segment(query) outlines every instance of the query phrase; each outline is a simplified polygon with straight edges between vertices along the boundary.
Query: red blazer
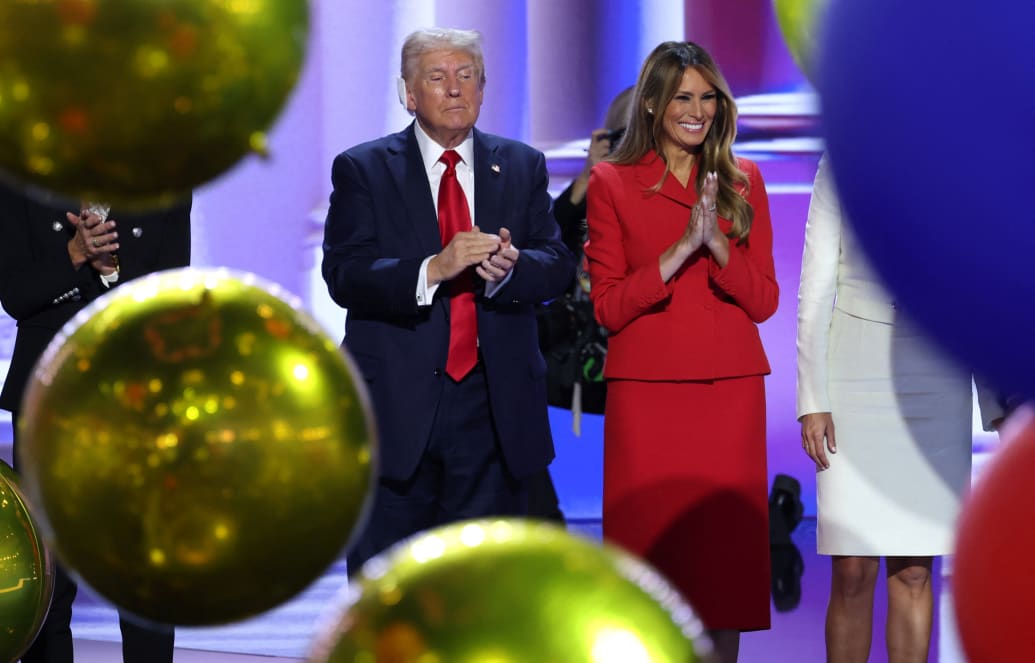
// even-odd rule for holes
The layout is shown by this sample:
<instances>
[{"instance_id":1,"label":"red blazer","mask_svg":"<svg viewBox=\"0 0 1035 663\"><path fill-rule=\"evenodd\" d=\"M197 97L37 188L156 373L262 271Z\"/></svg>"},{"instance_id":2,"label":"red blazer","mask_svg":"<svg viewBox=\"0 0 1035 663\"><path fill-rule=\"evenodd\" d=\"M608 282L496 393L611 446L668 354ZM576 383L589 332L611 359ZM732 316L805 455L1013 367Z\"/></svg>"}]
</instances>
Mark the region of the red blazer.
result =
<instances>
[{"instance_id":1,"label":"red blazer","mask_svg":"<svg viewBox=\"0 0 1035 663\"><path fill-rule=\"evenodd\" d=\"M597 319L610 333L605 371L606 378L650 380L698 380L767 374L771 371L756 326L771 316L777 308L778 292L772 253L772 230L767 194L757 165L748 159L738 159L739 168L748 175L750 184L746 197L755 212L747 244L730 240L730 258L722 270L704 247L692 256L668 283L661 281L659 256L683 234L698 196L692 184L686 190L669 174L659 192L650 191L661 178L666 164L653 152L632 166L602 162L592 169L587 196L589 239L586 250L591 280L591 297ZM720 230L728 233L732 222L719 217Z\"/></svg>"}]
</instances>

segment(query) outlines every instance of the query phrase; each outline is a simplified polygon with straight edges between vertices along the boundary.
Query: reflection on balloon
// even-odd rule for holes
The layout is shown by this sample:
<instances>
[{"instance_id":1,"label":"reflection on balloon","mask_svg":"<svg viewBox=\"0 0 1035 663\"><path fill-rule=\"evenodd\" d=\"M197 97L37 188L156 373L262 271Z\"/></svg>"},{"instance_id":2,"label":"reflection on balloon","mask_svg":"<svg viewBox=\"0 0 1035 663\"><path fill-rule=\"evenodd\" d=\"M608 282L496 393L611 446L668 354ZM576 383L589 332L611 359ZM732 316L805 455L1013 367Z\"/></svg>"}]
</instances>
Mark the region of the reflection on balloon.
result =
<instances>
[{"instance_id":1,"label":"reflection on balloon","mask_svg":"<svg viewBox=\"0 0 1035 663\"><path fill-rule=\"evenodd\" d=\"M244 618L278 605L311 583L336 559L365 514L374 474L374 438L365 389L350 361L293 298L253 276L221 270L175 270L137 279L104 295L67 324L44 353L29 384L19 422L19 456L28 495L41 507L40 522L57 556L97 592L119 606L152 621L174 624L217 624Z\"/></svg>"},{"instance_id":2,"label":"reflection on balloon","mask_svg":"<svg viewBox=\"0 0 1035 663\"><path fill-rule=\"evenodd\" d=\"M1035 21L1035 3L995 0L979 3L959 0L829 0L823 32L818 88L821 95L825 136L841 201L861 243L899 305L964 364L1006 392L1035 397L1035 312L1035 283L1030 264L1035 251L1035 227L1025 184L1035 176L1035 63L1026 44ZM959 94L976 102L961 114Z\"/></svg>"},{"instance_id":3,"label":"reflection on balloon","mask_svg":"<svg viewBox=\"0 0 1035 663\"><path fill-rule=\"evenodd\" d=\"M168 202L225 171L248 152L265 150L265 130L270 126L294 86L301 69L308 29L307 0L250 0L246 2L214 2L210 0L36 0L32 2L0 2L0 171L30 184L75 198L114 201L122 206Z\"/></svg>"},{"instance_id":4,"label":"reflection on balloon","mask_svg":"<svg viewBox=\"0 0 1035 663\"><path fill-rule=\"evenodd\" d=\"M773 0L776 17L785 42L795 61L804 74L811 80L815 81L816 64L819 40L817 36L822 23L822 16L827 0Z\"/></svg>"},{"instance_id":5,"label":"reflection on balloon","mask_svg":"<svg viewBox=\"0 0 1035 663\"><path fill-rule=\"evenodd\" d=\"M1031 482L1035 472L1035 411L1021 410L1009 422L1012 434L1002 436L1004 445L983 470L961 515L952 580L954 606L961 641L968 660L974 663L1035 660L1035 644L1030 635L1030 618L1035 612L1035 575L1028 571L1035 546L1035 502L1031 495Z\"/></svg>"},{"instance_id":6,"label":"reflection on balloon","mask_svg":"<svg viewBox=\"0 0 1035 663\"><path fill-rule=\"evenodd\" d=\"M0 460L0 661L16 661L33 642L45 619L53 593L53 565L18 486L18 478L12 469Z\"/></svg>"},{"instance_id":7,"label":"reflection on balloon","mask_svg":"<svg viewBox=\"0 0 1035 663\"><path fill-rule=\"evenodd\" d=\"M343 594L342 603L319 631L310 661L314 663L353 663L357 661L563 661L567 663L693 663L712 651L699 620L673 587L643 562L615 548L591 542L548 523L516 519L466 521L425 532L369 561Z\"/></svg>"}]
</instances>

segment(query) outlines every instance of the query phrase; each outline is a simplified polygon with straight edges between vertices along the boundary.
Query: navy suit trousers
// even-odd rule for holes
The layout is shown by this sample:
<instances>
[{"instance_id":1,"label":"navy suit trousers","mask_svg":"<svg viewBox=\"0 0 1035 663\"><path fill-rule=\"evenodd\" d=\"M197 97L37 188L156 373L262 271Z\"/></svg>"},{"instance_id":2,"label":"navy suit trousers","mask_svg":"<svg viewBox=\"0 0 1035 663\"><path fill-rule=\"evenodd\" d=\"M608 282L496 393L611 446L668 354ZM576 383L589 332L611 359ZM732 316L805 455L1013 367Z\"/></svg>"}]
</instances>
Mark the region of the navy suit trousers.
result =
<instances>
[{"instance_id":1,"label":"navy suit trousers","mask_svg":"<svg viewBox=\"0 0 1035 663\"><path fill-rule=\"evenodd\" d=\"M461 520L492 516L526 516L528 509L528 498L524 481L514 479L507 471L502 458L490 410L484 370L480 362L475 369L459 383L447 378L437 409L428 445L414 474L405 481L380 480L377 485L373 508L364 530L351 546L347 558L349 574L354 574L370 558L409 536L433 527Z\"/></svg>"}]
</instances>

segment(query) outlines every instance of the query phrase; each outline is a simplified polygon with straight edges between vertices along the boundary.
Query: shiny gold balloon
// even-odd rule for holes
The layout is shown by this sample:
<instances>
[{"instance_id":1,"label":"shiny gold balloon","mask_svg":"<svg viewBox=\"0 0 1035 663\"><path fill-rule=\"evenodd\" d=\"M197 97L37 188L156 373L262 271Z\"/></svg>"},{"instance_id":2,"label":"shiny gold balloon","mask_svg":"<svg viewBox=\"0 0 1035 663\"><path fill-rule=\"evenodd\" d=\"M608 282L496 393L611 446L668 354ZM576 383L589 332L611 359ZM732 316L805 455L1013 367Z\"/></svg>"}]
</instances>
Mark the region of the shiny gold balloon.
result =
<instances>
[{"instance_id":1,"label":"shiny gold balloon","mask_svg":"<svg viewBox=\"0 0 1035 663\"><path fill-rule=\"evenodd\" d=\"M777 20L786 44L799 67L808 78L814 81L816 73L817 47L822 14L829 0L773 0Z\"/></svg>"},{"instance_id":2,"label":"shiny gold balloon","mask_svg":"<svg viewBox=\"0 0 1035 663\"><path fill-rule=\"evenodd\" d=\"M336 559L366 513L374 475L373 421L359 373L337 346L300 307L299 302L253 276L226 271L185 269L159 273L120 286L79 313L55 338L36 367L22 405L18 452L27 494L40 508L40 524L59 559L110 602L155 622L190 625L219 624L248 617L278 605L310 584Z\"/></svg>"},{"instance_id":3,"label":"shiny gold balloon","mask_svg":"<svg viewBox=\"0 0 1035 663\"><path fill-rule=\"evenodd\" d=\"M26 183L79 199L114 201L122 206L166 203L227 170L249 151L264 152L266 129L271 125L300 75L308 29L307 0L5 0L0 3L0 170Z\"/></svg>"},{"instance_id":4,"label":"shiny gold balloon","mask_svg":"<svg viewBox=\"0 0 1035 663\"><path fill-rule=\"evenodd\" d=\"M24 499L19 490L17 476L7 464L0 460L0 662L6 663L16 661L33 642L45 619L53 594L53 565Z\"/></svg>"},{"instance_id":5,"label":"shiny gold balloon","mask_svg":"<svg viewBox=\"0 0 1035 663\"><path fill-rule=\"evenodd\" d=\"M368 562L343 595L343 604L319 632L310 661L317 663L685 663L706 660L712 650L698 619L672 586L643 562L613 547L594 543L545 522L516 519L466 521L423 533Z\"/></svg>"}]
</instances>

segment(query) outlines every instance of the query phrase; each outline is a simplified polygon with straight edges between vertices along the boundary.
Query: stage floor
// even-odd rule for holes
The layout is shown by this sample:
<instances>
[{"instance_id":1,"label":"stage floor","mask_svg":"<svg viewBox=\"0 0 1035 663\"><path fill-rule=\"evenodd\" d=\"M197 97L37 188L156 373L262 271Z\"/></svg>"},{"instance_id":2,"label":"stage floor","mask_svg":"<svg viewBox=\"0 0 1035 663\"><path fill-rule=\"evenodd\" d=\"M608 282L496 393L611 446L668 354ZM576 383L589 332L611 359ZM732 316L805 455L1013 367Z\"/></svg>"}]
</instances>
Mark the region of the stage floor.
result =
<instances>
[{"instance_id":1,"label":"stage floor","mask_svg":"<svg viewBox=\"0 0 1035 663\"><path fill-rule=\"evenodd\" d=\"M334 603L336 594L345 582L345 566L340 562L300 597L269 613L248 621L225 627L205 629L177 629L176 663L257 663L304 660L313 634L323 615ZM793 531L792 538L801 555L803 572L800 581L800 599L794 604L794 574L789 574L778 599L781 609L773 605L771 630L743 634L741 663L817 663L824 660L823 623L829 585L829 559L815 554L815 519L806 519ZM79 663L98 663L118 660L118 629L116 612L108 605L83 590L77 600L74 612L73 627ZM951 564L946 560L936 564L936 622L930 662L961 663L965 661L957 644L946 575ZM874 648L870 658L871 663L883 663L888 659L882 648L886 594L879 586L875 614ZM573 528L593 537L599 537L599 524L592 522L571 524Z\"/></svg>"},{"instance_id":2,"label":"stage floor","mask_svg":"<svg viewBox=\"0 0 1035 663\"><path fill-rule=\"evenodd\" d=\"M336 604L337 596L346 583L345 563L341 560L296 599L253 619L224 627L177 629L175 663L269 663L304 661L314 634L325 615ZM747 633L742 636L741 663L818 663L824 660L823 635L824 616L830 584L830 559L816 555L816 524L814 518L806 518L792 533L792 539L801 559L801 577L783 572L789 567L778 563L773 576L785 579L772 607L772 628L766 631ZM107 663L120 660L117 612L111 605L81 587L73 612L73 634L76 641L76 659L78 663ZM951 574L951 557L935 563L936 616L930 661L941 663L966 663L957 640L948 578ZM883 646L886 593L879 582L874 621L874 644L869 663L885 663L887 659ZM580 519L570 523L570 528L592 538L600 539L600 525L597 519ZM974 454L975 478L991 455L986 449ZM9 460L10 447L0 442L0 457ZM774 555L774 559L788 560L786 552L782 556Z\"/></svg>"},{"instance_id":3,"label":"stage floor","mask_svg":"<svg viewBox=\"0 0 1035 663\"><path fill-rule=\"evenodd\" d=\"M174 657L174 663L293 663L304 659L276 657L261 655L235 654L223 652L203 651L177 648ZM120 643L108 641L88 640L80 638L75 640L74 647L74 654L76 663L116 663L121 660Z\"/></svg>"}]
</instances>

